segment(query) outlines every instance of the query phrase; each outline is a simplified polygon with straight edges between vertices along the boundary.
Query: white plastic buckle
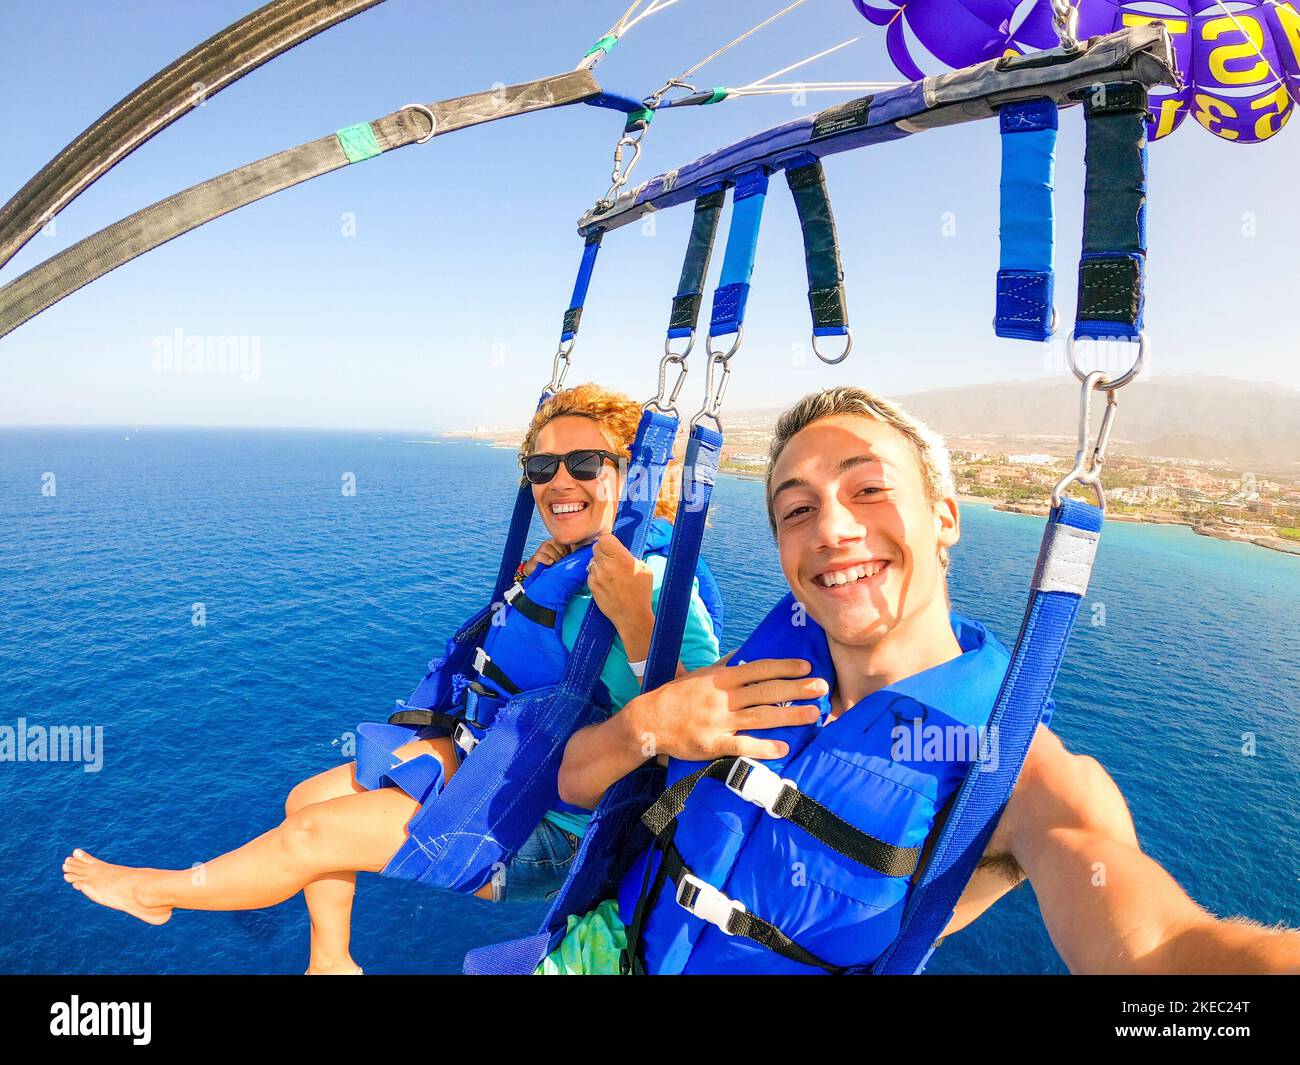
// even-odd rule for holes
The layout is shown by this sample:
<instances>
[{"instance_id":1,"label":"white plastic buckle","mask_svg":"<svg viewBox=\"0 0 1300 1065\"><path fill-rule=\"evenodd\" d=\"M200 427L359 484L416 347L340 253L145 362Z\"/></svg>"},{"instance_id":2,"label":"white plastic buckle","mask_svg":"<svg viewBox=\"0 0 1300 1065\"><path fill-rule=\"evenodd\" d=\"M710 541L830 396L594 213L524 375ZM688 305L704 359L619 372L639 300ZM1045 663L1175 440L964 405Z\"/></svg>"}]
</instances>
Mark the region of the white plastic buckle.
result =
<instances>
[{"instance_id":1,"label":"white plastic buckle","mask_svg":"<svg viewBox=\"0 0 1300 1065\"><path fill-rule=\"evenodd\" d=\"M524 592L522 583L515 581L503 594L503 600L508 604L513 604L514 600Z\"/></svg>"},{"instance_id":2,"label":"white plastic buckle","mask_svg":"<svg viewBox=\"0 0 1300 1065\"><path fill-rule=\"evenodd\" d=\"M737 912L746 912L746 907L738 901L731 899L716 888L692 874L685 872L677 886L676 901L683 909L695 916L715 926L728 935L734 935L727 927L730 916ZM682 898L693 888L694 894L692 902L688 905Z\"/></svg>"},{"instance_id":3,"label":"white plastic buckle","mask_svg":"<svg viewBox=\"0 0 1300 1065\"><path fill-rule=\"evenodd\" d=\"M786 788L797 790L793 781L780 777L766 765L747 757L739 757L730 769L726 782L726 787L744 800L762 808L771 816L779 819L782 815L776 812L775 805ZM744 766L748 771L739 785L734 782Z\"/></svg>"},{"instance_id":4,"label":"white plastic buckle","mask_svg":"<svg viewBox=\"0 0 1300 1065\"><path fill-rule=\"evenodd\" d=\"M474 670L482 677L486 666L490 659L482 646L476 648L473 663Z\"/></svg>"},{"instance_id":5,"label":"white plastic buckle","mask_svg":"<svg viewBox=\"0 0 1300 1065\"><path fill-rule=\"evenodd\" d=\"M471 728L463 721L458 721L453 731L453 743L468 756L480 741L474 734Z\"/></svg>"}]
</instances>

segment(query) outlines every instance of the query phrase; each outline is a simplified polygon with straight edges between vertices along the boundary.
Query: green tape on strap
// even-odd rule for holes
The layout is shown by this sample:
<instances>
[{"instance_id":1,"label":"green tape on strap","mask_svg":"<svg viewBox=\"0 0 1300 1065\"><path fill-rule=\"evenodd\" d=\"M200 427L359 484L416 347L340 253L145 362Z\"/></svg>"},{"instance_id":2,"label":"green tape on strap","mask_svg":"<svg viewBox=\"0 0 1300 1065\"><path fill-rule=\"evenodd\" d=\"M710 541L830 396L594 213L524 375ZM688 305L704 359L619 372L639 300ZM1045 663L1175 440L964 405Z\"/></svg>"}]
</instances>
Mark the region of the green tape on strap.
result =
<instances>
[{"instance_id":1,"label":"green tape on strap","mask_svg":"<svg viewBox=\"0 0 1300 1065\"><path fill-rule=\"evenodd\" d=\"M584 58L598 51L607 54L615 47L619 39L617 35L607 35L593 44L584 55Z\"/></svg>"},{"instance_id":2,"label":"green tape on strap","mask_svg":"<svg viewBox=\"0 0 1300 1065\"><path fill-rule=\"evenodd\" d=\"M350 165L380 155L382 150L377 141L370 121L339 129L335 135Z\"/></svg>"},{"instance_id":3,"label":"green tape on strap","mask_svg":"<svg viewBox=\"0 0 1300 1065\"><path fill-rule=\"evenodd\" d=\"M648 108L644 108L638 111L628 112L624 132L634 132L649 125L655 114L655 110Z\"/></svg>"},{"instance_id":4,"label":"green tape on strap","mask_svg":"<svg viewBox=\"0 0 1300 1065\"><path fill-rule=\"evenodd\" d=\"M706 105L720 102L728 97L730 91L725 87L713 87L711 98L704 102Z\"/></svg>"}]
</instances>

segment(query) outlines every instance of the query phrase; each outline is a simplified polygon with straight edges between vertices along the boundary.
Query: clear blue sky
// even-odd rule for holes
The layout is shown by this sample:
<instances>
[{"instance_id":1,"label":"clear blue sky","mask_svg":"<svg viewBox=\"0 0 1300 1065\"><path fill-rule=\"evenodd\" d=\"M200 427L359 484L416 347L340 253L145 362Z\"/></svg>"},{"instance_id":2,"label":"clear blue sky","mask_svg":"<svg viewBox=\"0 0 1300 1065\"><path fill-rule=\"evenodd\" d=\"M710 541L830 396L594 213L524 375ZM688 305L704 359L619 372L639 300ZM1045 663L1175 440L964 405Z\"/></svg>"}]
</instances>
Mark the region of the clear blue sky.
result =
<instances>
[{"instance_id":1,"label":"clear blue sky","mask_svg":"<svg viewBox=\"0 0 1300 1065\"><path fill-rule=\"evenodd\" d=\"M332 174L221 219L110 274L0 342L0 424L98 423L423 428L522 421L546 376L580 248L573 222L607 186L617 115L576 106L472 129ZM784 183L774 183L756 271L746 340L728 400L737 407L778 405L815 386L848 380L892 393L1055 373L1038 346L993 338L990 321L997 256L997 125L984 121L828 159L858 347L840 368L792 364L808 330L801 247ZM413 101L438 99L569 69L624 8L624 0L465 3L389 0L250 75L148 143L57 218L56 234L37 237L0 276L4 281L119 217L215 174ZM1300 122L1261 146L1227 145L1190 123L1152 148L1149 317L1155 371L1223 373L1300 388L1296 319ZM0 72L0 100L7 102L0 198L5 199L91 121L138 84L192 46L257 6L257 0L0 3L9 49ZM652 236L630 226L606 238L570 380L596 379L648 396L689 221L689 207L658 215ZM894 79L880 35L846 0L816 0L708 67L705 84L740 84L857 33L864 40L807 70L808 79ZM684 0L636 28L598 70L606 87L640 96L782 4ZM771 97L666 113L650 132L637 181L802 111ZM155 372L154 338L184 334L259 337L260 379ZM1080 225L1082 121L1076 108L1063 119L1058 161L1058 308L1071 318ZM341 236L343 213L356 214L357 236ZM956 236L941 233L946 213L955 216ZM842 97L809 96L811 109ZM702 372L687 389L697 403Z\"/></svg>"}]
</instances>

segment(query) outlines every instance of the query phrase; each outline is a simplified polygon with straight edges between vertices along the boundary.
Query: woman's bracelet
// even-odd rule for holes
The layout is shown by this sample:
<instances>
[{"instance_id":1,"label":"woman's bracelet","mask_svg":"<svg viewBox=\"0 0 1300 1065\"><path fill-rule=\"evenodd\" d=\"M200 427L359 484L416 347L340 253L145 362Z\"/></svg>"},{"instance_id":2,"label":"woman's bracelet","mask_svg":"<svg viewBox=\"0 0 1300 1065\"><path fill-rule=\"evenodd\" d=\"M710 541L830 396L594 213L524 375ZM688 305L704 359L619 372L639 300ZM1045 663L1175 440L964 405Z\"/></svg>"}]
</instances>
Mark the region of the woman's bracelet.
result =
<instances>
[{"instance_id":1,"label":"woman's bracelet","mask_svg":"<svg viewBox=\"0 0 1300 1065\"><path fill-rule=\"evenodd\" d=\"M516 583L522 583L526 576L526 562L521 561L516 570L515 573L514 579Z\"/></svg>"},{"instance_id":2,"label":"woman's bracelet","mask_svg":"<svg viewBox=\"0 0 1300 1065\"><path fill-rule=\"evenodd\" d=\"M647 664L647 660L642 660L637 662L628 662L629 668L637 679L644 679Z\"/></svg>"}]
</instances>

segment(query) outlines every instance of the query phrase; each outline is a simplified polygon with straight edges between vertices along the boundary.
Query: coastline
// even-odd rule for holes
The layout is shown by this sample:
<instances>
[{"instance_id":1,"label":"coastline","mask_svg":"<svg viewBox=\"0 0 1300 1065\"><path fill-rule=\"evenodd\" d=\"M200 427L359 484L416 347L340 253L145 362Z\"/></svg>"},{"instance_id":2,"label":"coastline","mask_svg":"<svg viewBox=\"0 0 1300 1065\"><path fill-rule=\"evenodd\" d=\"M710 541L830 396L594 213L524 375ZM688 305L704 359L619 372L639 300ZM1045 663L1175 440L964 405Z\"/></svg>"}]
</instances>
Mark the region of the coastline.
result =
<instances>
[{"instance_id":1,"label":"coastline","mask_svg":"<svg viewBox=\"0 0 1300 1065\"><path fill-rule=\"evenodd\" d=\"M1181 526L1190 528L1193 533L1210 538L1252 545L1280 553L1300 557L1300 541L1290 541L1277 537L1255 534L1249 531L1225 524L1200 522L1170 514L1148 515L1125 513L1112 513L1107 515L1108 521L1161 526ZM1046 518L1048 511L1046 504L1016 503L994 497L972 496L958 493L957 500L962 505L984 505L1001 512Z\"/></svg>"}]
</instances>

